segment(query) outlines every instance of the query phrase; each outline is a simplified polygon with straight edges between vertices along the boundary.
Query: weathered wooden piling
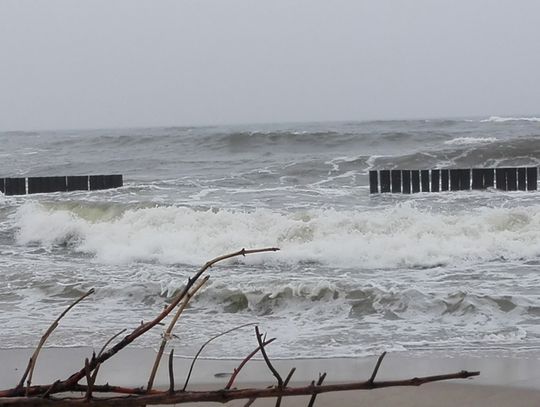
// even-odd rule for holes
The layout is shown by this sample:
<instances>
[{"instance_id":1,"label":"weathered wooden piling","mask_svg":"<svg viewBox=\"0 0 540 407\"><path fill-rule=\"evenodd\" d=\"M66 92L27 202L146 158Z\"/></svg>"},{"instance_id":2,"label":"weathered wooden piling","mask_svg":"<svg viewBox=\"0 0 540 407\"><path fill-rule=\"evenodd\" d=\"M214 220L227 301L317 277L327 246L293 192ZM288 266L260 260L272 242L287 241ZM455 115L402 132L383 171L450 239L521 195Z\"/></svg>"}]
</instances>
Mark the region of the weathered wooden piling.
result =
<instances>
[{"instance_id":1,"label":"weathered wooden piling","mask_svg":"<svg viewBox=\"0 0 540 407\"><path fill-rule=\"evenodd\" d=\"M526 169L527 177L527 189L528 191L537 190L537 184L538 168L536 167L529 167Z\"/></svg>"},{"instance_id":2,"label":"weathered wooden piling","mask_svg":"<svg viewBox=\"0 0 540 407\"><path fill-rule=\"evenodd\" d=\"M58 177L28 177L28 194L40 193L44 193L61 192L66 191L66 177L56 176Z\"/></svg>"},{"instance_id":3,"label":"weathered wooden piling","mask_svg":"<svg viewBox=\"0 0 540 407\"><path fill-rule=\"evenodd\" d=\"M444 169L442 170L441 171L441 191L448 191L449 189L449 171L448 169Z\"/></svg>"},{"instance_id":4,"label":"weathered wooden piling","mask_svg":"<svg viewBox=\"0 0 540 407\"><path fill-rule=\"evenodd\" d=\"M403 170L402 173L402 179L403 185L402 192L405 194L410 194L411 192L411 171L409 170Z\"/></svg>"},{"instance_id":5,"label":"weathered wooden piling","mask_svg":"<svg viewBox=\"0 0 540 407\"><path fill-rule=\"evenodd\" d=\"M391 189L392 193L398 193L402 192L402 187L401 189L402 183L402 174L401 170L392 170L391 173Z\"/></svg>"},{"instance_id":6,"label":"weathered wooden piling","mask_svg":"<svg viewBox=\"0 0 540 407\"><path fill-rule=\"evenodd\" d=\"M421 191L424 192L430 192L430 187L429 170L422 170L420 171L421 181Z\"/></svg>"},{"instance_id":7,"label":"weathered wooden piling","mask_svg":"<svg viewBox=\"0 0 540 407\"><path fill-rule=\"evenodd\" d=\"M422 170L373 170L369 172L370 186L370 193L379 193L378 183L380 179L380 192L402 193L406 194L422 192L459 191L470 190L482 190L493 188L504 191L537 191L538 167L505 167L503 168L444 169Z\"/></svg>"},{"instance_id":8,"label":"weathered wooden piling","mask_svg":"<svg viewBox=\"0 0 540 407\"><path fill-rule=\"evenodd\" d=\"M6 195L17 195L58 192L82 190L96 190L116 188L123 186L123 176L119 174L112 175L82 176L61 176L39 177L17 178L0 178L0 191Z\"/></svg>"},{"instance_id":9,"label":"weathered wooden piling","mask_svg":"<svg viewBox=\"0 0 540 407\"><path fill-rule=\"evenodd\" d=\"M378 171L374 170L370 170L369 173L370 193L377 193L379 192L378 183Z\"/></svg>"},{"instance_id":10,"label":"weathered wooden piling","mask_svg":"<svg viewBox=\"0 0 540 407\"><path fill-rule=\"evenodd\" d=\"M431 192L439 192L440 190L440 184L439 186L440 180L440 170L434 169L435 170L431 170Z\"/></svg>"},{"instance_id":11,"label":"weathered wooden piling","mask_svg":"<svg viewBox=\"0 0 540 407\"><path fill-rule=\"evenodd\" d=\"M416 193L420 192L420 171L418 170L412 170L411 173L412 193Z\"/></svg>"},{"instance_id":12,"label":"weathered wooden piling","mask_svg":"<svg viewBox=\"0 0 540 407\"><path fill-rule=\"evenodd\" d=\"M85 190L89 190L89 176L69 176L67 177L66 178L66 190L69 191Z\"/></svg>"},{"instance_id":13,"label":"weathered wooden piling","mask_svg":"<svg viewBox=\"0 0 540 407\"><path fill-rule=\"evenodd\" d=\"M379 172L380 180L380 188L382 193L389 192L391 192L391 182L390 171L388 170L383 170Z\"/></svg>"},{"instance_id":14,"label":"weathered wooden piling","mask_svg":"<svg viewBox=\"0 0 540 407\"><path fill-rule=\"evenodd\" d=\"M517 171L517 176L518 190L522 191L526 191L527 187L526 178L526 168L518 168Z\"/></svg>"},{"instance_id":15,"label":"weathered wooden piling","mask_svg":"<svg viewBox=\"0 0 540 407\"><path fill-rule=\"evenodd\" d=\"M22 195L26 194L26 178L5 178L4 191L5 195Z\"/></svg>"}]
</instances>

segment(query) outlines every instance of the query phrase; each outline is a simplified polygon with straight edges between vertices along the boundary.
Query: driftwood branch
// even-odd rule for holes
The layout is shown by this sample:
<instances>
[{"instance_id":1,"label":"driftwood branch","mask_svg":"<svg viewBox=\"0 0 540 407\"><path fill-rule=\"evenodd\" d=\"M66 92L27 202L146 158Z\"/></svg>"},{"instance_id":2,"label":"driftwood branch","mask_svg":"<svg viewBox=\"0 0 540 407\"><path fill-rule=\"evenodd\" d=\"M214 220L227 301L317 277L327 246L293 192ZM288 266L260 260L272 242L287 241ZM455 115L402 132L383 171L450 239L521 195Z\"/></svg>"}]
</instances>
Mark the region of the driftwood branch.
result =
<instances>
[{"instance_id":1,"label":"driftwood branch","mask_svg":"<svg viewBox=\"0 0 540 407\"><path fill-rule=\"evenodd\" d=\"M283 384L283 380L277 371L273 366L268 357L265 349L264 342L257 326L256 325L255 330L255 331L260 350L263 357L269 369L275 377L278 383L278 387L282 388Z\"/></svg>"},{"instance_id":2,"label":"driftwood branch","mask_svg":"<svg viewBox=\"0 0 540 407\"><path fill-rule=\"evenodd\" d=\"M27 386L30 387L34 370L36 365L37 359L42 348L48 338L56 328L59 324L60 320L74 307L83 300L95 292L96 291L92 288L67 307L49 327L46 331L41 338L39 343L36 349L30 359L26 369L17 387L22 388L25 380L28 376Z\"/></svg>"},{"instance_id":3,"label":"driftwood branch","mask_svg":"<svg viewBox=\"0 0 540 407\"><path fill-rule=\"evenodd\" d=\"M174 361L174 349L172 349L169 356L169 361L168 365L169 371L169 393L173 394L175 390L174 369L173 363Z\"/></svg>"},{"instance_id":4,"label":"driftwood branch","mask_svg":"<svg viewBox=\"0 0 540 407\"><path fill-rule=\"evenodd\" d=\"M316 382L312 382L312 386L316 385L317 386L321 386L324 381L324 380L326 377L326 373L321 374L323 375L319 375L319 378L316 384L314 383ZM312 395L310 400L308 404L308 407L313 407L317 396L317 393L316 393Z\"/></svg>"},{"instance_id":5,"label":"driftwood branch","mask_svg":"<svg viewBox=\"0 0 540 407\"><path fill-rule=\"evenodd\" d=\"M241 370L247 363L251 358L257 354L261 348L260 344L258 347L247 356L242 361L237 368L235 368L231 376L229 381L225 387L226 390L230 389L232 386L237 376ZM268 340L263 343L263 347L273 342L276 338L271 338L273 339Z\"/></svg>"},{"instance_id":6,"label":"driftwood branch","mask_svg":"<svg viewBox=\"0 0 540 407\"><path fill-rule=\"evenodd\" d=\"M167 329L163 335L159 350L156 357L152 370L150 374L147 386L147 390L151 390L153 386L154 379L167 343L172 336L172 332L176 323L183 312L187 306L189 302L197 292L208 280L210 276L205 276L202 280L195 284L191 290L187 293L184 299L180 305L175 315L171 321Z\"/></svg>"},{"instance_id":7,"label":"driftwood branch","mask_svg":"<svg viewBox=\"0 0 540 407\"><path fill-rule=\"evenodd\" d=\"M92 371L96 368L98 364L102 364L127 346L136 339L157 325L172 312L185 297L203 273L217 263L232 258L252 254L268 252L275 252L280 249L273 247L259 249L241 250L214 258L203 265L192 278L188 279L188 281L181 292L177 295L169 305L162 310L160 314L150 321L142 324L136 328L115 345L97 357L90 361L89 369ZM71 391L86 374L86 367L84 366L79 370L66 379L59 382L54 391L59 392ZM28 386L25 392L21 385L12 389L0 391L0 397L33 396L39 394L40 386ZM36 363L31 361L36 358L31 358L30 364Z\"/></svg>"},{"instance_id":8,"label":"driftwood branch","mask_svg":"<svg viewBox=\"0 0 540 407\"><path fill-rule=\"evenodd\" d=\"M243 389L204 391L190 391L186 392L178 391L171 394L167 391L158 392L154 394L147 395L105 398L94 398L87 402L80 398L50 399L43 399L34 397L16 398L17 406L67 406L78 405L106 407L111 406L131 406L163 404L177 404L191 402L214 402L225 403L231 400L269 398L277 397L304 396L333 392L359 390L368 390L382 388L404 386L419 386L426 383L456 379L463 379L479 375L479 372L462 371L457 373L420 377L416 377L411 379L374 382L369 381L333 384L317 386L310 385L301 387L278 387L274 386L262 389ZM0 406L14 406L15 399L0 399Z\"/></svg>"},{"instance_id":9,"label":"driftwood branch","mask_svg":"<svg viewBox=\"0 0 540 407\"><path fill-rule=\"evenodd\" d=\"M379 357L377 361L371 376L369 380L367 381L373 383L375 379L381 364L386 354L386 352L383 352Z\"/></svg>"},{"instance_id":10,"label":"driftwood branch","mask_svg":"<svg viewBox=\"0 0 540 407\"><path fill-rule=\"evenodd\" d=\"M248 326L254 325L254 323L248 323L233 328L226 331L218 334L212 337L203 344L193 359L187 376L182 391L185 391L189 382L194 366L198 358L204 349L209 343L218 338L232 332Z\"/></svg>"},{"instance_id":11,"label":"driftwood branch","mask_svg":"<svg viewBox=\"0 0 540 407\"><path fill-rule=\"evenodd\" d=\"M297 368L293 367L285 379L283 385L283 387L287 387L287 386ZM282 398L282 396L278 396L276 400L276 407L280 407Z\"/></svg>"}]
</instances>

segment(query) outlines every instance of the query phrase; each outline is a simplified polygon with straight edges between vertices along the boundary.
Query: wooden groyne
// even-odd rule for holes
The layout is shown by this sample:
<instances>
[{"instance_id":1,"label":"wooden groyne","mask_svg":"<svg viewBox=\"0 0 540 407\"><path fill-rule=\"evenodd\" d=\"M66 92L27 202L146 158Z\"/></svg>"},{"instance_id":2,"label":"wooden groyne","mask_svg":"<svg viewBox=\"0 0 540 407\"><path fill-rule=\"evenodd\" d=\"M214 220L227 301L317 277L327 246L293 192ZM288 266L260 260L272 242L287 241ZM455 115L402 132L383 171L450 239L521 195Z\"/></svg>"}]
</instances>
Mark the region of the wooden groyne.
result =
<instances>
[{"instance_id":1,"label":"wooden groyne","mask_svg":"<svg viewBox=\"0 0 540 407\"><path fill-rule=\"evenodd\" d=\"M0 178L0 191L6 195L20 195L40 193L62 192L83 190L88 191L116 188L123 186L123 176L118 173L113 175L96 175L74 176L31 177L23 178Z\"/></svg>"},{"instance_id":2,"label":"wooden groyne","mask_svg":"<svg viewBox=\"0 0 540 407\"><path fill-rule=\"evenodd\" d=\"M369 171L370 193L400 193L407 194L423 192L458 191L467 190L482 190L493 188L504 191L537 191L538 167L506 167L504 168L442 169L420 170L377 170Z\"/></svg>"}]
</instances>

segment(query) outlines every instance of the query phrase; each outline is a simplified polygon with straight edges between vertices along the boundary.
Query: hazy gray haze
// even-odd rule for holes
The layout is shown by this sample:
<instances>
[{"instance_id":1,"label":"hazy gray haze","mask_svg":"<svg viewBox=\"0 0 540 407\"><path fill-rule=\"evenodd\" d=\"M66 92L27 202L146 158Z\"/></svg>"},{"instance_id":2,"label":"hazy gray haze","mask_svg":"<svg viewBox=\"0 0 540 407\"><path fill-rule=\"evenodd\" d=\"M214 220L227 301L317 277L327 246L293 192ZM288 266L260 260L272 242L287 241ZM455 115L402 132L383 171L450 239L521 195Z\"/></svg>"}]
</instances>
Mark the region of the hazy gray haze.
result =
<instances>
[{"instance_id":1,"label":"hazy gray haze","mask_svg":"<svg viewBox=\"0 0 540 407\"><path fill-rule=\"evenodd\" d=\"M1 0L0 5L0 130L59 128L210 124L252 122L350 120L518 114L539 114L540 78L540 1L447 1L275 0L263 2L250 0L182 1L89 1L53 0L49 1Z\"/></svg>"}]
</instances>

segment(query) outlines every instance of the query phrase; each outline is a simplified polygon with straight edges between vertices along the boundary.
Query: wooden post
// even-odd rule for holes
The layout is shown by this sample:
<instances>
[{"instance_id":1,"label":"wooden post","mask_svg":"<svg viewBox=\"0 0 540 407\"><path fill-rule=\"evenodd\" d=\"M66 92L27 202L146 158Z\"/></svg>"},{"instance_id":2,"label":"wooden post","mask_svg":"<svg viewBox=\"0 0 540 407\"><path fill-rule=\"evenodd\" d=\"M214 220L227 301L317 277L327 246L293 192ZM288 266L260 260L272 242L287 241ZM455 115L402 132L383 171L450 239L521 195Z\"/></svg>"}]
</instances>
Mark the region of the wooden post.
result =
<instances>
[{"instance_id":1,"label":"wooden post","mask_svg":"<svg viewBox=\"0 0 540 407\"><path fill-rule=\"evenodd\" d=\"M475 190L479 190L484 189L484 173L482 169L473 168L472 171L472 189Z\"/></svg>"},{"instance_id":2,"label":"wooden post","mask_svg":"<svg viewBox=\"0 0 540 407\"><path fill-rule=\"evenodd\" d=\"M378 185L378 172L375 170L371 170L370 172L369 170L369 175L370 193L372 194L377 193L379 192Z\"/></svg>"},{"instance_id":3,"label":"wooden post","mask_svg":"<svg viewBox=\"0 0 540 407\"><path fill-rule=\"evenodd\" d=\"M109 175L110 179L110 184L111 188L118 188L123 186L123 175L119 174L112 174L114 175Z\"/></svg>"},{"instance_id":4,"label":"wooden post","mask_svg":"<svg viewBox=\"0 0 540 407\"><path fill-rule=\"evenodd\" d=\"M517 168L507 168L506 170L506 174L507 190L510 191L517 191Z\"/></svg>"},{"instance_id":5,"label":"wooden post","mask_svg":"<svg viewBox=\"0 0 540 407\"><path fill-rule=\"evenodd\" d=\"M522 167L517 169L518 186L518 190L522 191L526 191L527 189L526 176L526 168Z\"/></svg>"},{"instance_id":6,"label":"wooden post","mask_svg":"<svg viewBox=\"0 0 540 407\"><path fill-rule=\"evenodd\" d=\"M26 179L24 178L5 178L5 195L25 195L26 193Z\"/></svg>"},{"instance_id":7,"label":"wooden post","mask_svg":"<svg viewBox=\"0 0 540 407\"><path fill-rule=\"evenodd\" d=\"M28 177L28 194L40 193L44 193L61 192L66 191L66 177L56 176L58 177Z\"/></svg>"},{"instance_id":8,"label":"wooden post","mask_svg":"<svg viewBox=\"0 0 540 407\"><path fill-rule=\"evenodd\" d=\"M488 168L490 169L484 169L482 170L483 176L483 188L485 189L494 187L494 174L495 172L493 168Z\"/></svg>"},{"instance_id":9,"label":"wooden post","mask_svg":"<svg viewBox=\"0 0 540 407\"><path fill-rule=\"evenodd\" d=\"M537 190L537 179L538 171L537 167L528 167L527 170L527 190L530 191Z\"/></svg>"},{"instance_id":10,"label":"wooden post","mask_svg":"<svg viewBox=\"0 0 540 407\"><path fill-rule=\"evenodd\" d=\"M507 190L506 175L506 170L503 168L496 168L495 171L496 188L499 190L505 191Z\"/></svg>"},{"instance_id":11,"label":"wooden post","mask_svg":"<svg viewBox=\"0 0 540 407\"><path fill-rule=\"evenodd\" d=\"M447 169L442 169L441 172L441 191L448 191L449 189L449 170Z\"/></svg>"},{"instance_id":12,"label":"wooden post","mask_svg":"<svg viewBox=\"0 0 540 407\"><path fill-rule=\"evenodd\" d=\"M88 191L89 189L89 177L87 176L68 176L67 179L67 186L66 190L69 191L85 190Z\"/></svg>"},{"instance_id":13,"label":"wooden post","mask_svg":"<svg viewBox=\"0 0 540 407\"><path fill-rule=\"evenodd\" d=\"M450 190L452 191L456 191L460 189L460 170L456 169L451 169L450 172Z\"/></svg>"},{"instance_id":14,"label":"wooden post","mask_svg":"<svg viewBox=\"0 0 540 407\"><path fill-rule=\"evenodd\" d=\"M412 193L416 193L420 192L420 171L418 170L412 170L411 173Z\"/></svg>"},{"instance_id":15,"label":"wooden post","mask_svg":"<svg viewBox=\"0 0 540 407\"><path fill-rule=\"evenodd\" d=\"M402 184L403 182L402 192L405 194L410 194L411 192L411 171L409 170L403 170L402 173Z\"/></svg>"},{"instance_id":16,"label":"wooden post","mask_svg":"<svg viewBox=\"0 0 540 407\"><path fill-rule=\"evenodd\" d=\"M386 193L391 192L391 186L390 171L388 170L382 170L379 172L381 188L381 193Z\"/></svg>"},{"instance_id":17,"label":"wooden post","mask_svg":"<svg viewBox=\"0 0 540 407\"><path fill-rule=\"evenodd\" d=\"M421 188L422 192L430 192L430 187L429 170L421 170Z\"/></svg>"},{"instance_id":18,"label":"wooden post","mask_svg":"<svg viewBox=\"0 0 540 407\"><path fill-rule=\"evenodd\" d=\"M401 176L401 170L392 170L391 173L391 189L392 193L401 193L401 181L402 183Z\"/></svg>"},{"instance_id":19,"label":"wooden post","mask_svg":"<svg viewBox=\"0 0 540 407\"><path fill-rule=\"evenodd\" d=\"M460 177L459 185L459 189L462 190L470 190L471 188L471 170L469 169L460 169L459 172L459 179Z\"/></svg>"},{"instance_id":20,"label":"wooden post","mask_svg":"<svg viewBox=\"0 0 540 407\"><path fill-rule=\"evenodd\" d=\"M436 169L432 170L431 171L431 192L439 192L440 190L440 184L439 186L440 178L440 170Z\"/></svg>"}]
</instances>

